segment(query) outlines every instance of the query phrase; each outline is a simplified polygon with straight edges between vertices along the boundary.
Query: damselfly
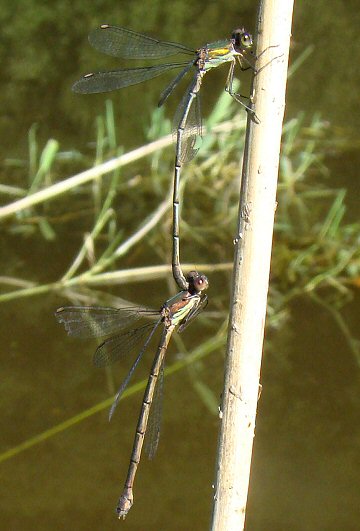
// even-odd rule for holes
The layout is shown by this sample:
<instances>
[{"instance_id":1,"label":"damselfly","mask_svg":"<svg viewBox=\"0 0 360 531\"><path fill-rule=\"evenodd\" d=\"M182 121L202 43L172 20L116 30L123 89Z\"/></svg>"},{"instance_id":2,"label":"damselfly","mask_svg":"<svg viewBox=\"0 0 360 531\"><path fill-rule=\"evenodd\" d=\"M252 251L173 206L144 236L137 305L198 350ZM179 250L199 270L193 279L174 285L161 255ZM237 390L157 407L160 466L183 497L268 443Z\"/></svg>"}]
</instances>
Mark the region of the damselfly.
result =
<instances>
[{"instance_id":1,"label":"damselfly","mask_svg":"<svg viewBox=\"0 0 360 531\"><path fill-rule=\"evenodd\" d=\"M176 111L173 124L173 130L176 141L176 153L173 198L173 245L172 260L173 276L180 289L187 290L187 282L180 265L179 248L179 184L182 165L192 159L199 150L196 146L197 140L202 134L200 104L198 95L204 75L210 70L225 63L230 63L225 89L233 98L247 109L256 121L256 113L241 100L242 96L233 90L234 68L238 64L241 70L254 69L252 51L252 36L243 28L234 30L230 39L215 42L194 50L178 43L161 41L130 30L105 24L91 32L89 36L90 44L99 51L112 56L124 59L158 59L181 54L191 56L188 61L166 63L136 68L124 68L107 72L89 73L73 85L73 91L86 94L106 92L141 83L174 69L183 69L162 93L158 105L162 105L187 73L195 69L194 75Z\"/></svg>"},{"instance_id":2,"label":"damselfly","mask_svg":"<svg viewBox=\"0 0 360 531\"><path fill-rule=\"evenodd\" d=\"M161 338L158 347L151 369L138 420L126 481L116 509L119 517L125 518L133 503L133 485L142 450L145 434L149 423L149 434L146 445L148 454L151 459L156 451L159 439L160 429L160 417L165 354L173 331L177 326L179 333L203 310L207 303L207 296L202 293L208 286L207 277L192 270L187 276L186 280L188 288L166 301L159 311L142 308L127 307L119 308L69 306L59 308L55 314L58 321L63 324L69 335L82 338L93 337L105 338L97 348L94 355L94 365L101 368L122 358L133 349L142 339L146 338L128 374L116 394L109 413L110 420L120 399L134 372L157 329L162 328ZM136 328L129 330L129 326L141 318L151 318L154 322L145 324ZM154 399L153 412L149 421L150 408Z\"/></svg>"}]
</instances>

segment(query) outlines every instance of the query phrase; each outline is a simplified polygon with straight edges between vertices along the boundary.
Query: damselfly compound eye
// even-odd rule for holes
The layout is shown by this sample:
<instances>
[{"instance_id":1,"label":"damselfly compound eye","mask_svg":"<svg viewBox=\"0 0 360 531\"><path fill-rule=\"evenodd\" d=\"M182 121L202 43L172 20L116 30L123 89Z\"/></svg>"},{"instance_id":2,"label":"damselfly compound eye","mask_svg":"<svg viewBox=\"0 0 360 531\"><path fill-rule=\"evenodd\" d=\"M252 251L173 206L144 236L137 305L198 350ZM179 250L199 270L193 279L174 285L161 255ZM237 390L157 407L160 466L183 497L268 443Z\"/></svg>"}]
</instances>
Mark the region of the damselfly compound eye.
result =
<instances>
[{"instance_id":1,"label":"damselfly compound eye","mask_svg":"<svg viewBox=\"0 0 360 531\"><path fill-rule=\"evenodd\" d=\"M253 43L251 34L247 32L244 28L240 28L233 31L232 36L232 38L235 50L240 51L242 49L251 47Z\"/></svg>"},{"instance_id":2,"label":"damselfly compound eye","mask_svg":"<svg viewBox=\"0 0 360 531\"><path fill-rule=\"evenodd\" d=\"M252 44L252 38L250 34L246 33L244 33L241 37L241 42L244 47L250 47Z\"/></svg>"}]
</instances>

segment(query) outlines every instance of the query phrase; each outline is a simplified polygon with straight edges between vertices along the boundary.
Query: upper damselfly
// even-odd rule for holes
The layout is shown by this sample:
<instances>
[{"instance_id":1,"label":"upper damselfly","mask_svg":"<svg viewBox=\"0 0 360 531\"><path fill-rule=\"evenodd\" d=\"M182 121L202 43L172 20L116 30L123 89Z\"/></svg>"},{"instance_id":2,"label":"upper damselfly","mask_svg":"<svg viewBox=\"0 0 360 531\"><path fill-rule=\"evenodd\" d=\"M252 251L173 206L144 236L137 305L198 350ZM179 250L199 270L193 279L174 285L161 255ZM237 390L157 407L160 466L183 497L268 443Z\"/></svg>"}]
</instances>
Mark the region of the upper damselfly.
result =
<instances>
[{"instance_id":1,"label":"upper damselfly","mask_svg":"<svg viewBox=\"0 0 360 531\"><path fill-rule=\"evenodd\" d=\"M156 331L162 327L161 336L151 369L142 403L136 430L126 481L116 509L119 518L125 518L133 503L133 485L142 450L145 434L149 433L145 444L149 459L155 455L159 439L161 414L162 390L164 371L164 359L171 336L175 328L180 332L203 310L207 303L207 296L202 293L208 286L207 277L191 270L186 279L188 288L166 301L159 311L139 307L125 307L117 308L72 306L59 308L55 314L58 322L62 323L70 336L83 338L94 337L104 338L94 353L94 364L98 367L106 366L126 356L143 340L143 345L121 386L116 394L109 413L110 420L128 383ZM128 329L134 322L141 319L149 319L153 321L131 329ZM150 419L149 415L152 402L154 402Z\"/></svg>"},{"instance_id":2,"label":"upper damselfly","mask_svg":"<svg viewBox=\"0 0 360 531\"><path fill-rule=\"evenodd\" d=\"M202 128L199 99L198 95L204 75L210 70L226 63L231 63L224 89L249 112L257 122L255 111L245 104L241 95L235 92L233 86L235 65L238 65L241 70L251 69L255 72L252 35L243 28L234 30L230 38L212 43L195 50L178 43L161 41L125 28L104 24L90 33L89 40L93 47L103 53L122 59L140 59L153 60L178 55L189 56L186 61L171 62L135 68L124 68L106 72L88 73L73 85L73 91L84 94L107 92L137 84L156 77L170 70L181 69L178 74L162 93L158 105L162 105L185 75L193 71L193 78L177 108L173 122L173 131L176 142L176 153L173 196L173 243L172 262L173 276L180 289L186 290L188 286L180 265L179 238L179 188L181 166L192 159L198 151L197 140L202 134Z\"/></svg>"}]
</instances>

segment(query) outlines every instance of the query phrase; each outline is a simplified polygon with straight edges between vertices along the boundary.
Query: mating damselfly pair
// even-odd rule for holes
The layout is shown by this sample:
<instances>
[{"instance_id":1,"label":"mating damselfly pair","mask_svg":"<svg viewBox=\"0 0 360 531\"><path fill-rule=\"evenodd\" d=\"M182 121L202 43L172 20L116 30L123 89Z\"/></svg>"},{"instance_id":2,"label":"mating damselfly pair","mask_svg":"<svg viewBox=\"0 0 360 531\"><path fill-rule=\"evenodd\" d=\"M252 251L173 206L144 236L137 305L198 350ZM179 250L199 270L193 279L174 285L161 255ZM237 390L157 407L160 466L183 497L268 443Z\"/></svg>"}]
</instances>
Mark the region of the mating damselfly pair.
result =
<instances>
[{"instance_id":1,"label":"mating damselfly pair","mask_svg":"<svg viewBox=\"0 0 360 531\"><path fill-rule=\"evenodd\" d=\"M178 106L174 119L174 132L176 147L173 198L173 235L172 267L174 279L181 291L163 304L159 311L130 307L113 308L72 306L59 308L56 313L57 320L64 325L69 335L75 337L95 337L104 338L94 354L94 365L104 366L120 359L132 352L141 340L145 340L127 376L121 385L114 399L109 416L111 418L123 392L157 329L162 328L162 332L143 399L127 476L117 507L118 517L125 517L133 503L133 483L140 458L145 435L148 429L147 444L149 457L153 456L158 445L164 362L165 354L173 331L177 327L180 333L207 305L207 296L202 293L209 286L206 276L193 270L185 276L180 265L179 247L179 189L181 166L193 158L197 152L196 143L202 133L199 94L204 75L210 70L226 63L231 63L225 88L233 98L246 108L256 122L255 112L242 101L242 97L233 90L234 70L237 63L242 70L254 69L252 50L252 36L244 29L238 29L233 32L230 39L213 43L194 50L178 43L161 41L124 28L103 25L90 33L89 40L94 48L109 55L125 59L159 59L180 54L192 57L186 61L166 63L136 68L125 68L108 72L89 73L73 85L74 92L87 94L111 91L140 83L158 76L170 70L181 69L179 73L161 94L159 105L163 104L184 76L194 69L193 77ZM152 323L129 329L132 324L139 319L153 319ZM154 402L151 416L150 411L152 402Z\"/></svg>"}]
</instances>

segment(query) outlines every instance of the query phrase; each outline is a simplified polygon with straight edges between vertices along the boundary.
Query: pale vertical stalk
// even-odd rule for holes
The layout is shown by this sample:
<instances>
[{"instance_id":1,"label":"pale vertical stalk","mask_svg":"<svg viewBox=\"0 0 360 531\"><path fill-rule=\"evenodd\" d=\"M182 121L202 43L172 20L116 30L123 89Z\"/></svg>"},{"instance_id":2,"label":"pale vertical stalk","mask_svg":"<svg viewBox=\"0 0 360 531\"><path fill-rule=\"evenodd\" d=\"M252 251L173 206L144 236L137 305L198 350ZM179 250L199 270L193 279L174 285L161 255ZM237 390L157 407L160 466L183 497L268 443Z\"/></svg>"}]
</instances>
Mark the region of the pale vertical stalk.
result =
<instances>
[{"instance_id":1,"label":"pale vertical stalk","mask_svg":"<svg viewBox=\"0 0 360 531\"><path fill-rule=\"evenodd\" d=\"M236 240L233 283L222 407L222 415L214 496L214 508L211 531L241 531L244 526L258 395L271 253L281 135L285 104L285 93L293 4L293 0L263 0L260 6L257 31L257 54L259 58L253 86L254 102L259 124L249 121L244 155L239 212L238 233Z\"/></svg>"}]
</instances>

